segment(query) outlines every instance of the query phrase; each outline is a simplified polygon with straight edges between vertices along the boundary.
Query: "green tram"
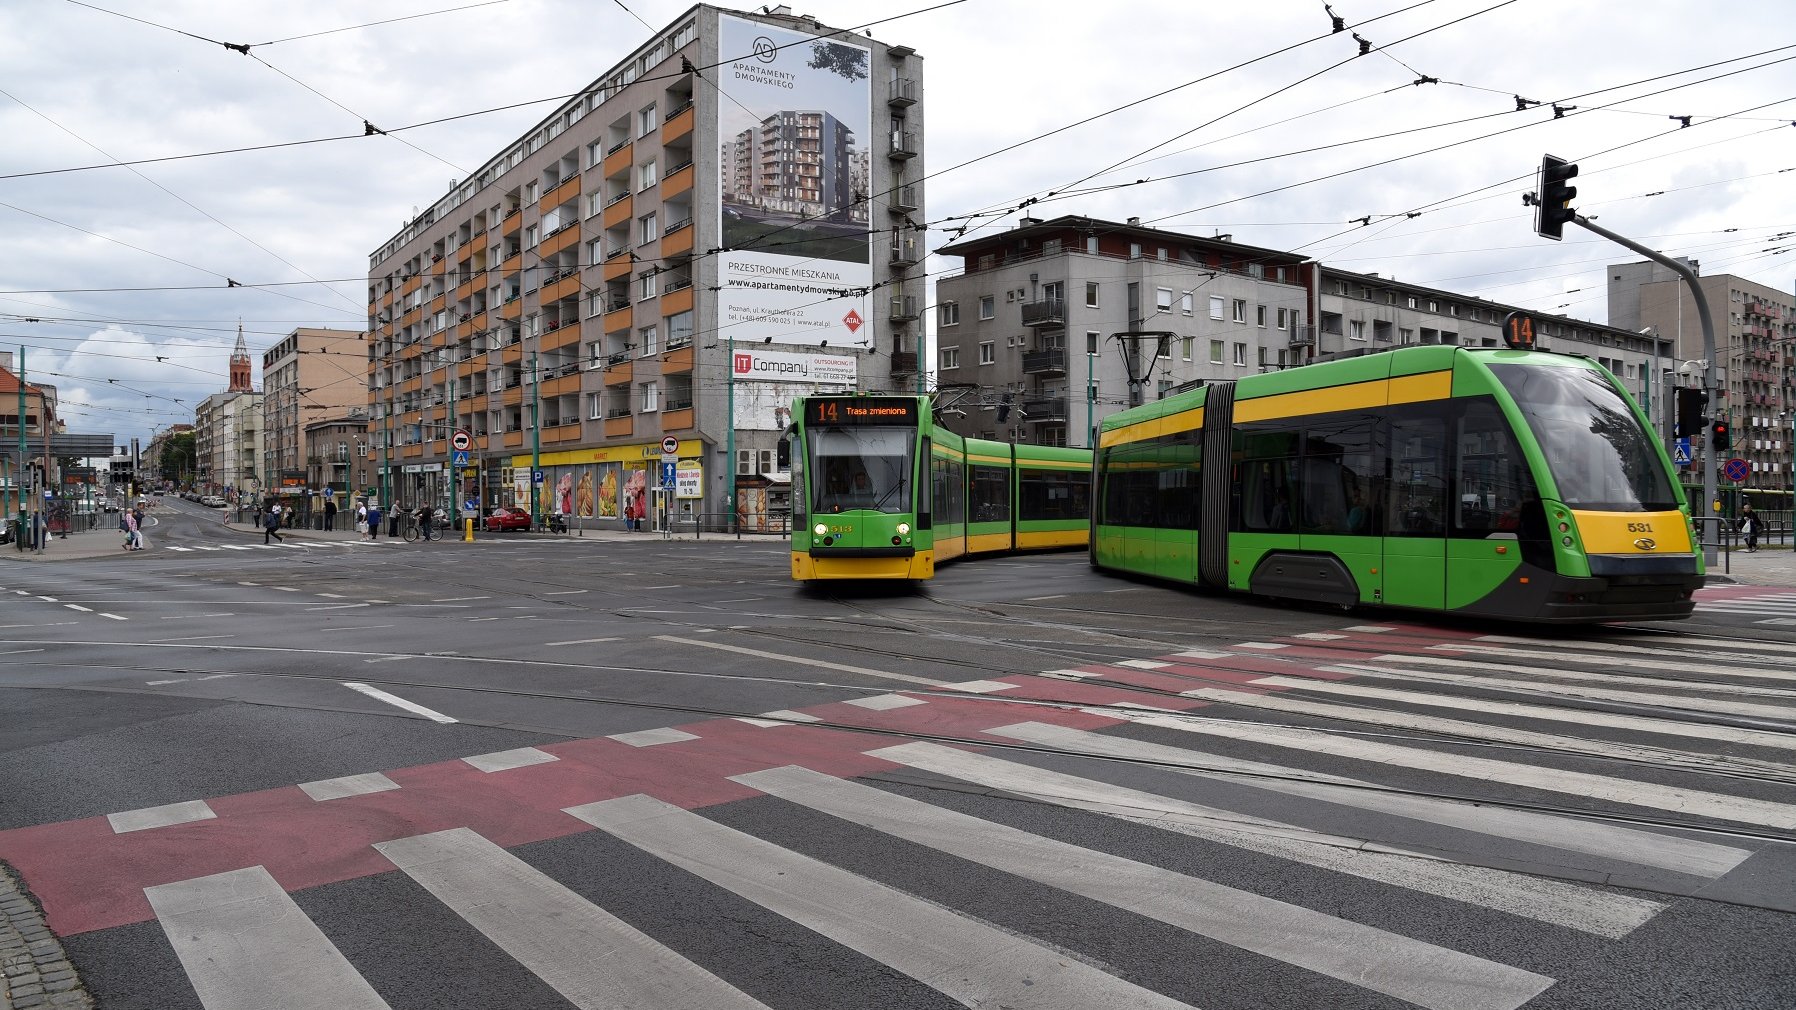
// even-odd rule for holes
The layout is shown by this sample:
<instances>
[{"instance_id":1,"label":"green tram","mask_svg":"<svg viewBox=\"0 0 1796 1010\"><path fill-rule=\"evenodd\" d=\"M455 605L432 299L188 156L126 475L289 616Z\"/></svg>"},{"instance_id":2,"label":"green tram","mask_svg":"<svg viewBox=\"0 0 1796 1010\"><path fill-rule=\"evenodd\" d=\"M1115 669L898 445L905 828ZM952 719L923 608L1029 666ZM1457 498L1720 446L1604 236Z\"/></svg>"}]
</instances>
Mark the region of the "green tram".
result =
<instances>
[{"instance_id":1,"label":"green tram","mask_svg":"<svg viewBox=\"0 0 1796 1010\"><path fill-rule=\"evenodd\" d=\"M928 580L937 564L964 555L1025 549L1083 547L1089 538L1090 450L1030 446L965 438L936 425L928 396L845 395L802 397L793 405L791 573L794 580Z\"/></svg>"},{"instance_id":2,"label":"green tram","mask_svg":"<svg viewBox=\"0 0 1796 1010\"><path fill-rule=\"evenodd\" d=\"M1093 566L1276 598L1349 606L1382 606L1527 621L1574 622L1687 617L1704 576L1687 507L1668 458L1632 399L1608 371L1588 358L1529 350L1418 346L1376 352L1196 388L1104 419L1096 463L1097 507L1090 550Z\"/></svg>"}]
</instances>

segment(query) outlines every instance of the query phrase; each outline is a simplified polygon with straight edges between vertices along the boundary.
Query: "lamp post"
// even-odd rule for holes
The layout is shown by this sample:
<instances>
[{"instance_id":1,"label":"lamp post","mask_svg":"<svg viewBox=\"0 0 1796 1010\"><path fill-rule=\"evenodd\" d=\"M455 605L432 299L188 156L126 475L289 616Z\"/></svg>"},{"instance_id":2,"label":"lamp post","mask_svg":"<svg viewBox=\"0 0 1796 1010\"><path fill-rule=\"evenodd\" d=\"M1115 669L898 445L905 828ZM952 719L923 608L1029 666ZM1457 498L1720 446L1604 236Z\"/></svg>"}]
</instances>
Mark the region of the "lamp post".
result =
<instances>
[{"instance_id":1,"label":"lamp post","mask_svg":"<svg viewBox=\"0 0 1796 1010\"><path fill-rule=\"evenodd\" d=\"M738 534L735 501L737 489L736 484L734 394L734 340L732 335L727 340L726 373L726 447L723 474L725 482L725 505L732 531Z\"/></svg>"},{"instance_id":2,"label":"lamp post","mask_svg":"<svg viewBox=\"0 0 1796 1010\"><path fill-rule=\"evenodd\" d=\"M531 398L532 460L529 497L531 526L535 528L539 520L539 494L536 476L540 469L540 405L539 400L540 390L538 382L538 360L536 354L531 355Z\"/></svg>"}]
</instances>

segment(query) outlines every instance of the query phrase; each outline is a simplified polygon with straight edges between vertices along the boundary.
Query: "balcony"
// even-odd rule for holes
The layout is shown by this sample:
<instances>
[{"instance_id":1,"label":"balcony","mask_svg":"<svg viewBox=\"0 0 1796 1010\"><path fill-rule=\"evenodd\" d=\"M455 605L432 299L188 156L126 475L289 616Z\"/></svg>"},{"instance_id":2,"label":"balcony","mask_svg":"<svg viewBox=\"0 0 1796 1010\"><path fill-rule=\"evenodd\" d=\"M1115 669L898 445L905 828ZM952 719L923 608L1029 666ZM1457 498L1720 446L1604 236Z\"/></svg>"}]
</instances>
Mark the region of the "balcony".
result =
<instances>
[{"instance_id":1,"label":"balcony","mask_svg":"<svg viewBox=\"0 0 1796 1010\"><path fill-rule=\"evenodd\" d=\"M1022 402L1022 409L1028 423L1064 423L1067 418L1067 398L1063 396L1029 399Z\"/></svg>"},{"instance_id":2,"label":"balcony","mask_svg":"<svg viewBox=\"0 0 1796 1010\"><path fill-rule=\"evenodd\" d=\"M691 161L687 161L682 164L670 167L667 171L660 185L660 195L664 201L678 196L691 190L694 182L695 172Z\"/></svg>"},{"instance_id":3,"label":"balcony","mask_svg":"<svg viewBox=\"0 0 1796 1010\"><path fill-rule=\"evenodd\" d=\"M694 425L694 416L690 401L686 401L684 407L676 407L671 400L663 410L661 416L661 427L664 432L669 431L690 430Z\"/></svg>"},{"instance_id":4,"label":"balcony","mask_svg":"<svg viewBox=\"0 0 1796 1010\"><path fill-rule=\"evenodd\" d=\"M1293 328L1289 336L1288 345L1293 347L1304 346L1314 347L1317 339L1316 329L1314 325L1306 325Z\"/></svg>"},{"instance_id":5,"label":"balcony","mask_svg":"<svg viewBox=\"0 0 1796 1010\"><path fill-rule=\"evenodd\" d=\"M891 322L898 323L913 321L919 318L918 299L914 296L895 296L890 299L889 308Z\"/></svg>"},{"instance_id":6,"label":"balcony","mask_svg":"<svg viewBox=\"0 0 1796 1010\"><path fill-rule=\"evenodd\" d=\"M1063 348L1055 348L1046 350L1024 352L1022 369L1025 374L1065 374L1067 370L1067 351Z\"/></svg>"},{"instance_id":7,"label":"balcony","mask_svg":"<svg viewBox=\"0 0 1796 1010\"><path fill-rule=\"evenodd\" d=\"M915 157L919 154L917 137L914 133L907 131L894 131L890 136L890 148L888 152L888 157L893 160L907 160Z\"/></svg>"},{"instance_id":8,"label":"balcony","mask_svg":"<svg viewBox=\"0 0 1796 1010\"><path fill-rule=\"evenodd\" d=\"M609 179L621 173L626 173L633 168L632 152L630 148L630 142L627 138L611 148L602 162L602 173L605 178Z\"/></svg>"},{"instance_id":9,"label":"balcony","mask_svg":"<svg viewBox=\"0 0 1796 1010\"><path fill-rule=\"evenodd\" d=\"M664 121L661 131L661 141L664 145L691 134L695 120L695 114L692 102L688 101L669 111Z\"/></svg>"},{"instance_id":10,"label":"balcony","mask_svg":"<svg viewBox=\"0 0 1796 1010\"><path fill-rule=\"evenodd\" d=\"M889 193L887 207L889 212L895 214L904 214L916 211L919 207L919 197L916 185L912 184L898 187Z\"/></svg>"},{"instance_id":11,"label":"balcony","mask_svg":"<svg viewBox=\"0 0 1796 1010\"><path fill-rule=\"evenodd\" d=\"M916 104L918 89L914 80L907 78L895 78L890 81L890 90L888 96L888 105L893 108L905 108Z\"/></svg>"},{"instance_id":12,"label":"balcony","mask_svg":"<svg viewBox=\"0 0 1796 1010\"><path fill-rule=\"evenodd\" d=\"M1022 306L1021 313L1022 321L1025 326L1064 326L1066 321L1065 300L1056 298L1027 303Z\"/></svg>"},{"instance_id":13,"label":"balcony","mask_svg":"<svg viewBox=\"0 0 1796 1010\"><path fill-rule=\"evenodd\" d=\"M895 268L904 268L915 264L919 260L918 243L913 236L895 236L889 247L889 255L890 265Z\"/></svg>"},{"instance_id":14,"label":"balcony","mask_svg":"<svg viewBox=\"0 0 1796 1010\"><path fill-rule=\"evenodd\" d=\"M692 221L689 217L670 224L661 239L661 252L664 259L691 253L693 249L695 229L691 227Z\"/></svg>"},{"instance_id":15,"label":"balcony","mask_svg":"<svg viewBox=\"0 0 1796 1010\"><path fill-rule=\"evenodd\" d=\"M632 418L627 408L620 412L614 411L609 413L603 423L603 435L607 438L624 437L632 434Z\"/></svg>"}]
</instances>

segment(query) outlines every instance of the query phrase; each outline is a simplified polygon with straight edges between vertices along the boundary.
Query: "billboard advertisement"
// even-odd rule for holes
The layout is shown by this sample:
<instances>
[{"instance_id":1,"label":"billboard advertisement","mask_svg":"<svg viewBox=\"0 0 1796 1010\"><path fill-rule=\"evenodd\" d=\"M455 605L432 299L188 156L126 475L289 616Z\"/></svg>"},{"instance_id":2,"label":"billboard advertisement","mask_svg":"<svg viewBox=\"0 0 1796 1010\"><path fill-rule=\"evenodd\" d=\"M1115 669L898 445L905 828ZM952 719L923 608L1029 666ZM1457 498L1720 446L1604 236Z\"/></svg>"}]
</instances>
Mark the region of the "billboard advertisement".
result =
<instances>
[{"instance_id":1,"label":"billboard advertisement","mask_svg":"<svg viewBox=\"0 0 1796 1010\"><path fill-rule=\"evenodd\" d=\"M837 355L778 352L753 349L732 352L732 376L735 381L800 382L854 386L857 375L857 358L853 355Z\"/></svg>"},{"instance_id":2,"label":"billboard advertisement","mask_svg":"<svg viewBox=\"0 0 1796 1010\"><path fill-rule=\"evenodd\" d=\"M718 326L734 340L802 345L867 346L872 343L872 243L867 202L872 159L871 53L867 48L722 14L718 17L721 66L717 68L720 218Z\"/></svg>"}]
</instances>

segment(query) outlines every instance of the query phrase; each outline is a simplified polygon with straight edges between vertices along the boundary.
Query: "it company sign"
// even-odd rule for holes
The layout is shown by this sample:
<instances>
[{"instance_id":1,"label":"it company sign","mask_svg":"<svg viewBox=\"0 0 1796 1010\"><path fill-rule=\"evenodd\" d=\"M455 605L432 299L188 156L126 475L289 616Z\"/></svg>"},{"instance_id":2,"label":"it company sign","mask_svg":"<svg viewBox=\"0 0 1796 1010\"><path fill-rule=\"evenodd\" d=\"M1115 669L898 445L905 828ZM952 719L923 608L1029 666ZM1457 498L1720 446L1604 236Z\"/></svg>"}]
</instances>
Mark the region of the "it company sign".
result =
<instances>
[{"instance_id":1,"label":"it company sign","mask_svg":"<svg viewBox=\"0 0 1796 1010\"><path fill-rule=\"evenodd\" d=\"M850 355L803 354L765 351L738 351L733 354L732 375L738 381L805 382L835 384L853 384L857 374L857 359Z\"/></svg>"}]
</instances>

